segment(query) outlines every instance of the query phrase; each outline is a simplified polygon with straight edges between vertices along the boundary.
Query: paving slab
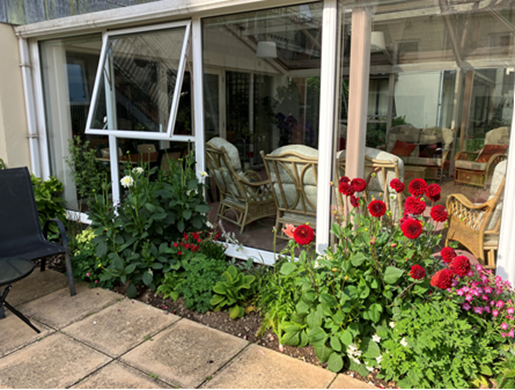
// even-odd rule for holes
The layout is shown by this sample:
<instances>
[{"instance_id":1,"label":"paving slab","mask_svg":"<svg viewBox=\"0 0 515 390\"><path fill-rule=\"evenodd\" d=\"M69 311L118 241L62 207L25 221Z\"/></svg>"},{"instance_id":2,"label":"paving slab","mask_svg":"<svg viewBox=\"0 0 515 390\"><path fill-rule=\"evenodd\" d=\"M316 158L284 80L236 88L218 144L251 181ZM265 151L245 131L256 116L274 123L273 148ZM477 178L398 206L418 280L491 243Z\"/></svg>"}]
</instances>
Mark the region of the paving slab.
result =
<instances>
[{"instance_id":1,"label":"paving slab","mask_svg":"<svg viewBox=\"0 0 515 390\"><path fill-rule=\"evenodd\" d=\"M46 326L35 321L31 321L35 327L42 331L39 334L23 322L23 321L13 314L7 309L5 309L6 318L0 320L0 358L16 350L52 333L54 331Z\"/></svg>"},{"instance_id":2,"label":"paving slab","mask_svg":"<svg viewBox=\"0 0 515 390\"><path fill-rule=\"evenodd\" d=\"M179 321L180 317L171 314L167 314L163 311L134 300L124 299L82 320L62 329L64 333L113 357L117 357L145 341L145 336L152 336L175 322Z\"/></svg>"},{"instance_id":3,"label":"paving slab","mask_svg":"<svg viewBox=\"0 0 515 390\"><path fill-rule=\"evenodd\" d=\"M123 296L110 291L99 288L89 289L87 283L83 282L75 285L77 293L74 297L70 296L68 287L64 288L22 305L18 306L17 309L27 316L38 319L39 321L56 329L60 329L73 323L83 318L88 315L98 311L119 299L123 299Z\"/></svg>"},{"instance_id":4,"label":"paving slab","mask_svg":"<svg viewBox=\"0 0 515 390\"><path fill-rule=\"evenodd\" d=\"M65 335L59 333L55 333L37 342L0 359L0 388L62 388L70 386L107 363L111 360L109 357L73 340Z\"/></svg>"},{"instance_id":5,"label":"paving slab","mask_svg":"<svg viewBox=\"0 0 515 390\"><path fill-rule=\"evenodd\" d=\"M119 359L134 367L159 376L159 379L173 386L175 384L181 387L190 388L198 387L207 377L211 376L249 344L244 340L189 320L183 319L173 326L157 335L152 342L147 341Z\"/></svg>"},{"instance_id":6,"label":"paving slab","mask_svg":"<svg viewBox=\"0 0 515 390\"><path fill-rule=\"evenodd\" d=\"M351 377L347 375L339 374L335 380L328 389L375 389L375 386L359 380L355 378Z\"/></svg>"},{"instance_id":7,"label":"paving slab","mask_svg":"<svg viewBox=\"0 0 515 390\"><path fill-rule=\"evenodd\" d=\"M29 276L13 284L12 290L9 293L7 301L16 308L19 305L44 296L50 293L61 289L65 287L68 288L68 284L67 277L63 274L52 270L48 270L41 272L39 268L36 268Z\"/></svg>"},{"instance_id":8,"label":"paving slab","mask_svg":"<svg viewBox=\"0 0 515 390\"><path fill-rule=\"evenodd\" d=\"M211 379L203 384L201 388L246 388L327 388L335 378L335 374L327 370L263 347L252 344Z\"/></svg>"},{"instance_id":9,"label":"paving slab","mask_svg":"<svg viewBox=\"0 0 515 390\"><path fill-rule=\"evenodd\" d=\"M135 369L117 361L113 361L113 362L102 368L85 379L79 382L70 388L85 389L147 389L170 388L166 384L147 375Z\"/></svg>"}]
</instances>

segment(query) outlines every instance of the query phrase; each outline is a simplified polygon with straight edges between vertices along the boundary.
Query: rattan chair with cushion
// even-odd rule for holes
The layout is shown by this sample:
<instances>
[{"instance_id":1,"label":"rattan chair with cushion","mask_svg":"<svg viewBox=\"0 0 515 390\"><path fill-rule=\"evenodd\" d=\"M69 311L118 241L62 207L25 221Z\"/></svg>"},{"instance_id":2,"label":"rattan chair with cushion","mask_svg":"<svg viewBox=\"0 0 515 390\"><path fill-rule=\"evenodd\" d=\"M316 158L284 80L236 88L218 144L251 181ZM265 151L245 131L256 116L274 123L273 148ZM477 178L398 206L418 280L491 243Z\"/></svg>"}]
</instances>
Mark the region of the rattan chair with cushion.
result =
<instances>
[{"instance_id":1,"label":"rattan chair with cushion","mask_svg":"<svg viewBox=\"0 0 515 390\"><path fill-rule=\"evenodd\" d=\"M503 193L506 175L507 161L501 161L495 168L490 189L490 195L487 201L482 204L478 204L472 203L464 194L450 194L447 200L447 210L449 214L449 228L447 233L446 246L451 241L457 241L469 250L480 262L485 263L485 250L487 254L486 268L495 269L495 252L498 247L503 198Z\"/></svg>"},{"instance_id":2,"label":"rattan chair with cushion","mask_svg":"<svg viewBox=\"0 0 515 390\"><path fill-rule=\"evenodd\" d=\"M454 182L462 183L470 185L482 187L486 190L487 181L488 177L494 170L497 164L507 159L508 148L510 135L510 127L500 127L486 133L484 147L476 152L467 151L463 151L456 154L454 161L455 168L454 171Z\"/></svg>"},{"instance_id":3,"label":"rattan chair with cushion","mask_svg":"<svg viewBox=\"0 0 515 390\"><path fill-rule=\"evenodd\" d=\"M220 218L231 222L241 227L240 234L243 233L244 227L254 221L267 217L276 215L275 201L271 189L270 180L263 180L258 173L250 170L243 171L237 148L226 140L218 137L210 140L206 145L206 163L210 174L214 179L220 193L220 203L217 213L217 222ZM230 217L231 211L235 218Z\"/></svg>"},{"instance_id":4,"label":"rattan chair with cushion","mask_svg":"<svg viewBox=\"0 0 515 390\"><path fill-rule=\"evenodd\" d=\"M389 185L394 178L404 181L404 161L397 156L387 152L378 149L365 147L365 167L364 178L367 183L367 188L363 194L366 201L369 202L373 196L376 199L381 199L387 204L387 209L392 211L392 215L395 220L402 216L403 195L397 196L397 193ZM337 153L338 165L339 166L338 173L340 177L345 175L345 165L346 151L344 150ZM340 195L340 205L343 199ZM339 179L335 178L336 183Z\"/></svg>"},{"instance_id":5,"label":"rattan chair with cushion","mask_svg":"<svg viewBox=\"0 0 515 390\"><path fill-rule=\"evenodd\" d=\"M280 147L266 156L263 151L260 152L273 188L273 193L277 208L276 223L279 238L290 239L281 231L285 224L291 224L295 226L307 223L314 229L316 228L317 194L317 180L318 150L304 145L296 144Z\"/></svg>"}]
</instances>

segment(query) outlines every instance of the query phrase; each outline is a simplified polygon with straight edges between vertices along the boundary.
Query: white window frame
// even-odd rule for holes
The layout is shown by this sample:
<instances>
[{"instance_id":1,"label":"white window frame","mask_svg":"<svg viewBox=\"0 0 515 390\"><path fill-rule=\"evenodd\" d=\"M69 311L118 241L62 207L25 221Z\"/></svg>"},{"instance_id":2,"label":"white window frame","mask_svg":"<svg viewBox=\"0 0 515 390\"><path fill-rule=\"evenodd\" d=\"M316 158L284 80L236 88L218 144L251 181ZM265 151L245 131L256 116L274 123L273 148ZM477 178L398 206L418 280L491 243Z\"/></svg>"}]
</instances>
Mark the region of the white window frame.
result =
<instances>
[{"instance_id":1,"label":"white window frame","mask_svg":"<svg viewBox=\"0 0 515 390\"><path fill-rule=\"evenodd\" d=\"M131 138L151 140L170 140L186 142L195 138L190 136L174 136L173 133L175 125L184 75L191 34L191 20L184 20L170 23L103 32L102 38L103 42L92 95L90 108L88 114L86 125L85 134L92 135L101 135L114 136L117 138ZM117 129L111 127L114 121L108 119L109 129L96 129L91 127L96 108L97 101L100 87L100 82L103 78L109 38L138 33L157 31L167 29L179 28L185 26L185 31L173 97L170 110L166 132L151 132ZM109 102L106 98L107 111L107 115L110 116ZM104 90L108 85L104 83Z\"/></svg>"}]
</instances>

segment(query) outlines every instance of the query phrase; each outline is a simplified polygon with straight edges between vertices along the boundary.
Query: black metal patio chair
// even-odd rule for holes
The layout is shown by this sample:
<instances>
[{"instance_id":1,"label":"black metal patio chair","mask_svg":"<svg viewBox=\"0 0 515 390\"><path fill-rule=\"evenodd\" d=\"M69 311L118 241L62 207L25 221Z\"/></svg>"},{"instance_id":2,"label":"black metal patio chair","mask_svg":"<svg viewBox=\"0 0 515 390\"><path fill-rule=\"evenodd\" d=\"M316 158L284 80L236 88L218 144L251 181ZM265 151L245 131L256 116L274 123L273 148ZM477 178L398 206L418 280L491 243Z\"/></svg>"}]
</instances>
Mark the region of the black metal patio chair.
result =
<instances>
[{"instance_id":1,"label":"black metal patio chair","mask_svg":"<svg viewBox=\"0 0 515 390\"><path fill-rule=\"evenodd\" d=\"M41 259L41 271L45 271L46 257L64 253L70 294L73 297L76 293L75 286L69 252L68 241L63 223L56 219L47 220L41 230L34 194L28 169L25 167L0 170L0 258L21 258L31 260ZM58 227L62 245L47 241L48 228L50 223L56 223Z\"/></svg>"}]
</instances>

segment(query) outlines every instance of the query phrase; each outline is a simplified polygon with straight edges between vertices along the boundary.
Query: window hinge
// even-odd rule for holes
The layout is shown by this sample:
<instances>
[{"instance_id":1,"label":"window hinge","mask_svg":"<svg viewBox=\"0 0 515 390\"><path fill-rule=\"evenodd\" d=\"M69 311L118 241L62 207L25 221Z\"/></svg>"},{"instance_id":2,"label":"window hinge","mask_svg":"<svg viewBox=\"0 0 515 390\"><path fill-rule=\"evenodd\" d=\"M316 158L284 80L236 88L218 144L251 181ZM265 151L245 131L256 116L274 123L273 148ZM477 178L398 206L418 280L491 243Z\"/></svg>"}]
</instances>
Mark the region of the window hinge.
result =
<instances>
[{"instance_id":1,"label":"window hinge","mask_svg":"<svg viewBox=\"0 0 515 390\"><path fill-rule=\"evenodd\" d=\"M39 138L38 134L28 134L27 137L29 139L35 139Z\"/></svg>"},{"instance_id":2,"label":"window hinge","mask_svg":"<svg viewBox=\"0 0 515 390\"><path fill-rule=\"evenodd\" d=\"M23 63L20 63L19 66L23 68L24 67L31 68L31 64L27 62Z\"/></svg>"}]
</instances>

